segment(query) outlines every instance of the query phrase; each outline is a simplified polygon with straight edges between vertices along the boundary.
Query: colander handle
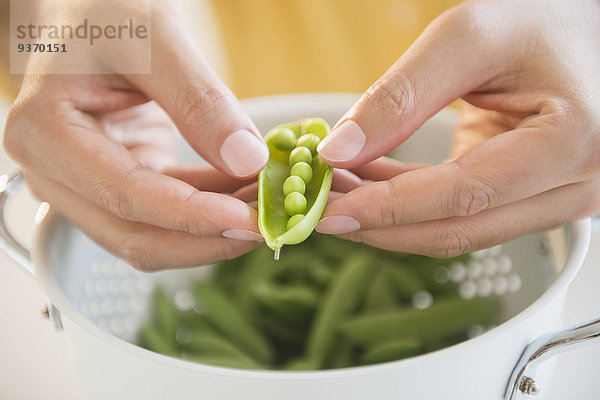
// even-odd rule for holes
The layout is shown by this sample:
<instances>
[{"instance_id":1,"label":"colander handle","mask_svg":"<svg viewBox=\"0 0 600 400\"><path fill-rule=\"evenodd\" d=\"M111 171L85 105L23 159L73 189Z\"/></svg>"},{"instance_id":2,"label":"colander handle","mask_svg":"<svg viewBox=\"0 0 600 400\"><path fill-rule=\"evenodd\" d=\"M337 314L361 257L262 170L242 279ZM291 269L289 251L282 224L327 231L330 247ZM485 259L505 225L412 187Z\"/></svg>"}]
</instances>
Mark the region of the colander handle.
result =
<instances>
[{"instance_id":1,"label":"colander handle","mask_svg":"<svg viewBox=\"0 0 600 400\"><path fill-rule=\"evenodd\" d=\"M505 396L505 400L515 400L519 392L526 395L534 396L538 394L540 390L538 383L531 377L527 375L527 370L532 368L537 363L550 357L566 351L586 345L596 343L595 339L600 339L600 318L579 325L543 335L531 342L525 349L514 369L508 384Z\"/></svg>"},{"instance_id":2,"label":"colander handle","mask_svg":"<svg viewBox=\"0 0 600 400\"><path fill-rule=\"evenodd\" d=\"M11 176L7 175L0 176L0 249L26 271L33 276L34 272L29 250L17 241L11 233L6 225L5 216L6 201L19 190L25 183L22 171Z\"/></svg>"}]
</instances>

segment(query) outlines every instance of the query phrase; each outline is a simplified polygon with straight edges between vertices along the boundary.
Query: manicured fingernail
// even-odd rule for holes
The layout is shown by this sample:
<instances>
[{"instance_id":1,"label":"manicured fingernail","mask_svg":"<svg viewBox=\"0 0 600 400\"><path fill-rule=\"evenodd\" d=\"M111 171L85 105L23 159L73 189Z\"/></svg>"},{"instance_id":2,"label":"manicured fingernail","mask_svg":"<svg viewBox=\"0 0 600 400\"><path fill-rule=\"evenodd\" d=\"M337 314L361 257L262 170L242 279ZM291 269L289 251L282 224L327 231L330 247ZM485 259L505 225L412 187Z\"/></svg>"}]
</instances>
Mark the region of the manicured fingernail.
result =
<instances>
[{"instance_id":1,"label":"manicured fingernail","mask_svg":"<svg viewBox=\"0 0 600 400\"><path fill-rule=\"evenodd\" d=\"M220 150L220 156L223 161L236 176L245 177L253 175L259 172L268 161L269 153L266 144L253 134L247 130L241 129L228 136L223 143Z\"/></svg>"},{"instance_id":2,"label":"manicured fingernail","mask_svg":"<svg viewBox=\"0 0 600 400\"><path fill-rule=\"evenodd\" d=\"M365 146L366 140L366 136L358 124L350 120L344 122L332 131L319 145L317 150L321 157L327 160L340 162L351 160L359 154Z\"/></svg>"},{"instance_id":3,"label":"manicured fingernail","mask_svg":"<svg viewBox=\"0 0 600 400\"><path fill-rule=\"evenodd\" d=\"M351 217L347 216L331 216L323 219L318 223L315 229L320 233L329 234L341 234L351 232L360 229L360 225L358 221Z\"/></svg>"},{"instance_id":4,"label":"manicured fingernail","mask_svg":"<svg viewBox=\"0 0 600 400\"><path fill-rule=\"evenodd\" d=\"M237 229L231 229L223 232L222 235L227 238L246 241L264 241L263 237L259 234L255 232L247 230Z\"/></svg>"}]
</instances>

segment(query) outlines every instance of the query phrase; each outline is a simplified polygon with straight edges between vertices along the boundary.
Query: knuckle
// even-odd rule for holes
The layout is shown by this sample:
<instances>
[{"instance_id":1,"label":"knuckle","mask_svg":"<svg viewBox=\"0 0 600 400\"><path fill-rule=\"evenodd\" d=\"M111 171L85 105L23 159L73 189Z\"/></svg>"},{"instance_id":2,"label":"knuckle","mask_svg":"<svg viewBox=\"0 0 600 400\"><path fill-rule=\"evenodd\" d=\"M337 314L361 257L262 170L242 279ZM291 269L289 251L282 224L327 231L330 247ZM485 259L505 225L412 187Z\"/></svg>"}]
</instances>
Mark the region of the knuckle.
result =
<instances>
[{"instance_id":1,"label":"knuckle","mask_svg":"<svg viewBox=\"0 0 600 400\"><path fill-rule=\"evenodd\" d=\"M177 101L178 107L181 113L182 123L190 125L189 129L197 129L199 124L201 124L208 119L212 119L222 113L228 108L228 104L230 93L227 88L220 86L211 86L193 85L184 92Z\"/></svg>"},{"instance_id":2,"label":"knuckle","mask_svg":"<svg viewBox=\"0 0 600 400\"><path fill-rule=\"evenodd\" d=\"M543 123L545 124L544 127L558 127L557 132L566 127L572 127L576 124L582 124L583 115L580 115L576 107L564 98L560 97L549 97L542 102L538 107L537 111L539 115L544 115Z\"/></svg>"},{"instance_id":3,"label":"knuckle","mask_svg":"<svg viewBox=\"0 0 600 400\"><path fill-rule=\"evenodd\" d=\"M136 175L147 168L141 164L137 164L130 169L117 181L110 185L100 185L99 192L100 204L114 215L122 219L130 221L136 220L135 205L135 200L133 197L131 188L135 188L135 183Z\"/></svg>"},{"instance_id":4,"label":"knuckle","mask_svg":"<svg viewBox=\"0 0 600 400\"><path fill-rule=\"evenodd\" d=\"M452 33L464 41L473 45L482 44L495 44L497 41L497 29L491 29L498 24L489 16L499 12L493 2L485 1L479 1L477 2L465 2L448 10L437 19L436 23L442 25L444 30ZM503 28L500 32L506 31Z\"/></svg>"},{"instance_id":5,"label":"knuckle","mask_svg":"<svg viewBox=\"0 0 600 400\"><path fill-rule=\"evenodd\" d=\"M238 256L239 252L239 248L235 246L233 242L229 241L221 241L221 243L217 246L215 250L216 252L215 256L216 256L218 260L229 260L234 258Z\"/></svg>"},{"instance_id":6,"label":"knuckle","mask_svg":"<svg viewBox=\"0 0 600 400\"><path fill-rule=\"evenodd\" d=\"M384 77L380 79L373 85L368 90L365 95L367 100L385 113L393 117L404 115L410 115L415 112L416 98L416 88L413 81L404 74L400 73L392 77Z\"/></svg>"},{"instance_id":7,"label":"knuckle","mask_svg":"<svg viewBox=\"0 0 600 400\"><path fill-rule=\"evenodd\" d=\"M488 208L490 201L489 195L483 185L475 184L469 184L461 183L456 189L453 197L452 198L452 206L451 208L453 216L470 216L478 213Z\"/></svg>"},{"instance_id":8,"label":"knuckle","mask_svg":"<svg viewBox=\"0 0 600 400\"><path fill-rule=\"evenodd\" d=\"M380 211L379 216L379 220L378 222L380 227L389 227L395 225L400 222L398 214L396 210L397 202L395 187L392 182L388 180L378 183L384 187L386 192L383 198L388 200L378 202L379 207Z\"/></svg>"},{"instance_id":9,"label":"knuckle","mask_svg":"<svg viewBox=\"0 0 600 400\"><path fill-rule=\"evenodd\" d=\"M210 223L205 220L198 219L192 211L193 210L197 209L197 205L201 201L197 201L198 191L191 188L189 193L184 196L182 203L182 209L188 211L182 215L174 214L175 221L173 224L176 229L195 235L202 235L206 230L206 226Z\"/></svg>"},{"instance_id":10,"label":"knuckle","mask_svg":"<svg viewBox=\"0 0 600 400\"><path fill-rule=\"evenodd\" d=\"M449 205L448 210L449 215L456 216L469 216L474 215L490 207L497 200L498 196L494 188L480 179L469 177L460 179L454 187L454 190L449 193L448 200Z\"/></svg>"},{"instance_id":11,"label":"knuckle","mask_svg":"<svg viewBox=\"0 0 600 400\"><path fill-rule=\"evenodd\" d=\"M115 244L114 249L115 254L116 254L135 269L144 272L148 272L156 270L157 268L151 257L151 252L147 251L135 235L127 235Z\"/></svg>"},{"instance_id":12,"label":"knuckle","mask_svg":"<svg viewBox=\"0 0 600 400\"><path fill-rule=\"evenodd\" d=\"M596 177L584 183L585 186L580 190L579 195L582 204L575 210L574 216L573 214L570 219L577 219L589 217L600 213L600 176L596 176Z\"/></svg>"},{"instance_id":13,"label":"knuckle","mask_svg":"<svg viewBox=\"0 0 600 400\"><path fill-rule=\"evenodd\" d=\"M426 255L438 258L448 258L455 257L473 250L476 248L474 238L467 233L467 230L461 227L458 224L448 229L442 229L436 234L429 250L428 250Z\"/></svg>"}]
</instances>

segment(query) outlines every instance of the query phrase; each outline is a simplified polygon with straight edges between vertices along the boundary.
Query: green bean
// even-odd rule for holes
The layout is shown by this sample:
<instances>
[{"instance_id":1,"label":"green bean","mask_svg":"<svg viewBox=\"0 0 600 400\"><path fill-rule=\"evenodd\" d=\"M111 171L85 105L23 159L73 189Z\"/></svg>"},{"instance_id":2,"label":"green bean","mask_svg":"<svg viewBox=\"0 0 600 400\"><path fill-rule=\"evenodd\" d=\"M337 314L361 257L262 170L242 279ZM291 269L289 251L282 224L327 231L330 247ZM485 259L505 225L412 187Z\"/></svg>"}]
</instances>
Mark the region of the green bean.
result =
<instances>
[{"instance_id":1,"label":"green bean","mask_svg":"<svg viewBox=\"0 0 600 400\"><path fill-rule=\"evenodd\" d=\"M327 285L330 281L334 273L332 267L322 260L317 258L318 259L313 260L308 267L308 279L315 284L320 287Z\"/></svg>"},{"instance_id":2,"label":"green bean","mask_svg":"<svg viewBox=\"0 0 600 400\"><path fill-rule=\"evenodd\" d=\"M301 349L305 339L304 333L293 326L287 321L283 321L279 318L273 315L269 315L266 313L257 312L253 317L253 321L255 321L256 326L260 327L261 331L267 336L275 341L282 343L291 348L296 348Z\"/></svg>"},{"instance_id":3,"label":"green bean","mask_svg":"<svg viewBox=\"0 0 600 400\"><path fill-rule=\"evenodd\" d=\"M240 311L247 314L252 311L254 306L252 288L261 281L273 279L282 270L282 266L273 261L273 254L269 248L262 246L257 248L247 255L247 259L244 265L239 271L237 275L237 282L233 296L236 304Z\"/></svg>"},{"instance_id":4,"label":"green bean","mask_svg":"<svg viewBox=\"0 0 600 400\"><path fill-rule=\"evenodd\" d=\"M274 262L270 248L263 246L235 259L219 263L208 281L190 287L196 299L195 311L178 311L168 291L157 287L153 299L153 308L147 324L139 330L139 344L150 350L174 357L178 356L206 364L233 368L299 370L317 370L386 362L447 347L467 339L472 325L488 326L499 308L498 298L459 299L456 284L441 284L435 280L432 272L459 260L463 263L468 257L442 259L388 252L329 236L315 233L302 243L286 248L280 261ZM434 304L422 311L404 306L420 289L434 293ZM301 224L305 217L301 213L287 219L287 224ZM307 134L302 123L292 130L297 138ZM317 185L319 180L314 178L306 188L308 194L311 185ZM287 162L282 170L291 170ZM316 155L313 164L321 159Z\"/></svg>"},{"instance_id":5,"label":"green bean","mask_svg":"<svg viewBox=\"0 0 600 400\"><path fill-rule=\"evenodd\" d=\"M205 315L201 315L193 311L188 311L180 314L180 318L179 322L178 329L182 327L189 329L193 331L214 331L213 325L206 319Z\"/></svg>"},{"instance_id":6,"label":"green bean","mask_svg":"<svg viewBox=\"0 0 600 400\"><path fill-rule=\"evenodd\" d=\"M361 357L361 363L362 365L382 363L397 360L415 355L420 352L422 345L422 341L415 337L408 336L403 338L395 338L374 345L366 350Z\"/></svg>"},{"instance_id":7,"label":"green bean","mask_svg":"<svg viewBox=\"0 0 600 400\"><path fill-rule=\"evenodd\" d=\"M206 318L221 332L235 344L259 362L265 364L269 362L273 359L273 353L268 341L263 336L254 326L249 323L246 319L230 300L216 287L206 283L201 282L195 285L194 292L196 298L200 305L204 310Z\"/></svg>"},{"instance_id":8,"label":"green bean","mask_svg":"<svg viewBox=\"0 0 600 400\"><path fill-rule=\"evenodd\" d=\"M425 343L422 349L422 353L426 353L435 351L449 347L464 341L469 338L467 332L463 332L462 334L445 337L442 339L430 342Z\"/></svg>"},{"instance_id":9,"label":"green bean","mask_svg":"<svg viewBox=\"0 0 600 400\"><path fill-rule=\"evenodd\" d=\"M366 284L368 275L370 271L370 259L360 254L353 254L350 259L337 273L323 297L313 321L307 341L306 354L320 366L322 366L325 358L335 340L338 325L358 303L360 299L360 295Z\"/></svg>"},{"instance_id":10,"label":"green bean","mask_svg":"<svg viewBox=\"0 0 600 400\"><path fill-rule=\"evenodd\" d=\"M168 295L162 288L157 286L155 288L153 300L154 304L153 308L154 312L154 324L161 333L166 337L172 338L174 340L178 322L178 315L179 313L170 299Z\"/></svg>"},{"instance_id":11,"label":"green bean","mask_svg":"<svg viewBox=\"0 0 600 400\"><path fill-rule=\"evenodd\" d=\"M396 307L396 296L392 287L391 280L391 273L388 268L381 268L375 276L367 292L365 300L365 308L368 310L384 310Z\"/></svg>"},{"instance_id":12,"label":"green bean","mask_svg":"<svg viewBox=\"0 0 600 400\"><path fill-rule=\"evenodd\" d=\"M182 347L182 351L191 354L207 356L228 357L244 360L254 364L256 368L260 368L260 364L255 361L247 354L234 345L229 341L214 331L195 331L192 335L191 341Z\"/></svg>"},{"instance_id":13,"label":"green bean","mask_svg":"<svg viewBox=\"0 0 600 400\"><path fill-rule=\"evenodd\" d=\"M328 369L332 369L345 368L354 364L355 363L354 356L354 349L347 340L344 340L340 337L333 346L330 352L327 356L324 362L324 368Z\"/></svg>"},{"instance_id":14,"label":"green bean","mask_svg":"<svg viewBox=\"0 0 600 400\"><path fill-rule=\"evenodd\" d=\"M459 334L474 325L486 325L491 322L499 306L498 299L492 298L477 298L470 300L452 299L435 303L427 309L421 310L412 309L408 310L373 312L352 318L341 324L339 332L352 343L356 345L371 345L403 335L410 335L418 337L425 342L436 341L448 336Z\"/></svg>"},{"instance_id":15,"label":"green bean","mask_svg":"<svg viewBox=\"0 0 600 400\"><path fill-rule=\"evenodd\" d=\"M414 294L418 291L426 288L425 281L419 273L415 271L410 267L399 265L395 265L389 262L385 262L384 264L389 274L390 282L400 297L405 300L410 300Z\"/></svg>"},{"instance_id":16,"label":"green bean","mask_svg":"<svg viewBox=\"0 0 600 400\"><path fill-rule=\"evenodd\" d=\"M276 287L275 285L264 282L253 289L258 302L274 313L284 318L295 317L310 314L315 308L319 300L319 294L308 286L296 284L297 285L280 286Z\"/></svg>"},{"instance_id":17,"label":"green bean","mask_svg":"<svg viewBox=\"0 0 600 400\"><path fill-rule=\"evenodd\" d=\"M237 276L243 268L244 265L249 255L245 255L234 259L221 261L218 265L218 268L214 268L214 274L212 277L212 281L224 290L228 294L233 294L237 283Z\"/></svg>"},{"instance_id":18,"label":"green bean","mask_svg":"<svg viewBox=\"0 0 600 400\"><path fill-rule=\"evenodd\" d=\"M315 370L319 368L315 361L309 358L305 358L301 357L302 358L297 358L290 361L285 365L283 366L282 370L289 371L306 371Z\"/></svg>"},{"instance_id":19,"label":"green bean","mask_svg":"<svg viewBox=\"0 0 600 400\"><path fill-rule=\"evenodd\" d=\"M178 355L176 347L174 344L174 337L169 337L164 335L155 327L148 325L143 327L139 331L139 342L141 346L158 353L174 357Z\"/></svg>"},{"instance_id":20,"label":"green bean","mask_svg":"<svg viewBox=\"0 0 600 400\"><path fill-rule=\"evenodd\" d=\"M365 246L362 246L361 244L342 239L329 235L314 233L312 236L314 237L313 244L321 257L337 265L342 264L344 259L346 258L348 254L353 254L360 252L372 258L372 256Z\"/></svg>"}]
</instances>

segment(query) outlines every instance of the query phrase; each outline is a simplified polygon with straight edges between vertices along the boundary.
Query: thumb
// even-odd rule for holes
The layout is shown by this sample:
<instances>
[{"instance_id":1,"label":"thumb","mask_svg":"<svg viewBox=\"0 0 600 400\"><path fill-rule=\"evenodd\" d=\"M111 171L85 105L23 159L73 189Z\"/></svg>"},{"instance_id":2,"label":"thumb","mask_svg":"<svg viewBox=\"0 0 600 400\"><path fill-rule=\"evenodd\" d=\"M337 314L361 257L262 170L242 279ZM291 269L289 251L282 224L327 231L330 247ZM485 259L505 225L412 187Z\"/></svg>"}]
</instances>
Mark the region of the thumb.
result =
<instances>
[{"instance_id":1,"label":"thumb","mask_svg":"<svg viewBox=\"0 0 600 400\"><path fill-rule=\"evenodd\" d=\"M157 22L153 21L153 29L159 30L158 34L153 34L152 53L152 75L129 75L128 79L147 96L158 102L169 115L181 133L194 150L217 169L234 177L243 178L254 176L266 165L269 156L268 149L256 127L242 108L239 102L232 92L219 78L206 62L181 24L174 23L164 18ZM178 37L178 41L171 41L172 37ZM168 40L168 43L158 43L162 40ZM179 36L174 36L173 31L177 32Z\"/></svg>"},{"instance_id":2,"label":"thumb","mask_svg":"<svg viewBox=\"0 0 600 400\"><path fill-rule=\"evenodd\" d=\"M504 65L498 54L504 44L496 42L491 46L489 38L476 33L472 20L474 14L464 6L459 6L442 15L431 24L400 59L378 80L367 90L359 100L336 125L330 134L318 147L319 154L329 165L340 168L354 168L389 152L409 138L426 120L452 101L474 90L480 90L499 70Z\"/></svg>"}]
</instances>

